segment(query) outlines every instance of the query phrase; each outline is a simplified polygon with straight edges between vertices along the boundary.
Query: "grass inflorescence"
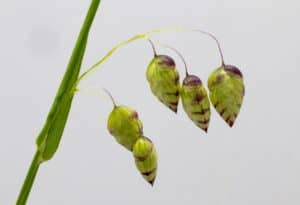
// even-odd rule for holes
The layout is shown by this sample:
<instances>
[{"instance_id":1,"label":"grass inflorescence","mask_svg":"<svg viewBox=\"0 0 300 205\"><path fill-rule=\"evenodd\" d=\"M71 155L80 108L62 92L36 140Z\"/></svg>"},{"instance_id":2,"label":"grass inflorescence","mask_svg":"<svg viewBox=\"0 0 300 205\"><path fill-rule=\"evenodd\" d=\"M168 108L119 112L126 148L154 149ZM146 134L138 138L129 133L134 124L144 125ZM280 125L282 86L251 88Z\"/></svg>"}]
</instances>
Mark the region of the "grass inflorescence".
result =
<instances>
[{"instance_id":1,"label":"grass inflorescence","mask_svg":"<svg viewBox=\"0 0 300 205\"><path fill-rule=\"evenodd\" d=\"M145 40L151 44L154 56L150 61L146 70L146 77L151 91L157 99L174 112L177 113L179 100L181 100L183 105L184 110L192 122L207 133L211 116L210 106L212 104L220 115L229 126L232 127L237 117L242 104L245 91L242 72L235 66L226 64L225 63L220 43L214 35L208 32L198 29L181 28L159 29L153 30L135 35L119 43L106 53L102 58L80 75L81 66L87 44L90 29L101 0L92 0L87 15L85 19L64 75L47 117L45 124L38 136L36 141L37 149L16 202L17 205L25 205L29 195L39 168L42 163L52 159L58 148L60 143L73 101L74 95L82 89L77 89L81 81L91 74L112 56L119 49L137 40ZM185 78L180 83L180 75L177 69L175 60L171 56L164 54L158 54L155 43L150 39L150 35L157 33L168 33L181 32L184 31L197 32L208 36L214 40L217 44L221 60L221 65L210 74L207 85L208 92L200 77L190 73L183 55L176 49L170 46L158 43L157 44L172 49L181 59L184 63L185 67ZM153 185L157 172L157 153L153 143L150 139L144 136L142 123L136 111L130 107L117 105L109 92L107 91L113 102L114 107L108 118L107 126L109 131L114 137L118 143L134 154L133 155L137 169L148 182Z\"/></svg>"}]
</instances>

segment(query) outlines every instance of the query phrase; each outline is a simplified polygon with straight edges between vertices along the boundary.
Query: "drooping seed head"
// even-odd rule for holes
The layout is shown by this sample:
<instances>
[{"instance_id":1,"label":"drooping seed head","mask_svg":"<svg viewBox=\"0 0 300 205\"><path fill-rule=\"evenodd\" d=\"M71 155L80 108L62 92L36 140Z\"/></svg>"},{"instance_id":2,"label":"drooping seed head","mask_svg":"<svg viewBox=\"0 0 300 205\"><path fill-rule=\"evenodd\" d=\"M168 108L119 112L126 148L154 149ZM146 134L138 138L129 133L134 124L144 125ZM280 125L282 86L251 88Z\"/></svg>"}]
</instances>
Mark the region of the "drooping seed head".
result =
<instances>
[{"instance_id":1,"label":"drooping seed head","mask_svg":"<svg viewBox=\"0 0 300 205\"><path fill-rule=\"evenodd\" d=\"M133 147L133 146L138 139L143 136L143 129L142 122L139 120L138 115L136 111L126 106L116 106L110 114L107 123L107 127L109 131L114 137L118 143L122 145L129 150L132 151Z\"/></svg>"},{"instance_id":2,"label":"drooping seed head","mask_svg":"<svg viewBox=\"0 0 300 205\"><path fill-rule=\"evenodd\" d=\"M153 185L156 177L157 169L157 154L155 148L153 144L148 138L144 137L142 137L137 140L133 148L133 155L135 159L135 163L137 168L142 175L144 179L152 185Z\"/></svg>"},{"instance_id":3,"label":"drooping seed head","mask_svg":"<svg viewBox=\"0 0 300 205\"><path fill-rule=\"evenodd\" d=\"M176 113L178 105L179 97L179 87L180 89L179 80L179 74L176 68L175 62L171 57L164 55L156 55L151 61L147 68L146 75L148 81L152 92L159 100L169 108Z\"/></svg>"},{"instance_id":4,"label":"drooping seed head","mask_svg":"<svg viewBox=\"0 0 300 205\"><path fill-rule=\"evenodd\" d=\"M243 100L245 89L243 80L243 76L240 70L235 66L230 65L226 65L220 67L213 71L209 77L208 82L208 87L210 91L210 99L212 103L217 111L230 127L232 127L239 113Z\"/></svg>"},{"instance_id":5,"label":"drooping seed head","mask_svg":"<svg viewBox=\"0 0 300 205\"><path fill-rule=\"evenodd\" d=\"M209 126L210 116L210 105L206 89L203 85L201 79L194 75L187 75L183 81L183 85L181 91L181 98L183 106L184 109L190 119L200 128L207 132Z\"/></svg>"}]
</instances>

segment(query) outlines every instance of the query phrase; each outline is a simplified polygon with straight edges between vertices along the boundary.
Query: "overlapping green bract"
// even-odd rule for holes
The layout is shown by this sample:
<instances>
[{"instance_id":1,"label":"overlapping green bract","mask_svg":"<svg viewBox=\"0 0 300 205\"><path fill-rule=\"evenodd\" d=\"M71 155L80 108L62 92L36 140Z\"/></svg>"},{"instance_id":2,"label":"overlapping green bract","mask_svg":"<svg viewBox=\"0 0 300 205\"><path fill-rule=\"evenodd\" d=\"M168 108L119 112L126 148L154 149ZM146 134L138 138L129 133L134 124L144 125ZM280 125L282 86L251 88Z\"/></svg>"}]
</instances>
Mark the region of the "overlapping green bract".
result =
<instances>
[{"instance_id":1,"label":"overlapping green bract","mask_svg":"<svg viewBox=\"0 0 300 205\"><path fill-rule=\"evenodd\" d=\"M152 92L159 100L169 108L176 113L178 105L179 97L179 87L180 89L179 80L179 74L175 66L175 62L171 57L164 55L156 55L151 61L147 68L146 75L148 81Z\"/></svg>"},{"instance_id":2,"label":"overlapping green bract","mask_svg":"<svg viewBox=\"0 0 300 205\"><path fill-rule=\"evenodd\" d=\"M118 143L122 145L127 149L131 151L132 151L133 146L137 140L139 138L143 136L143 129L142 122L139 120L138 115L136 111L126 106L116 106L110 114L107 122L107 126L109 131L115 138Z\"/></svg>"},{"instance_id":3,"label":"overlapping green bract","mask_svg":"<svg viewBox=\"0 0 300 205\"><path fill-rule=\"evenodd\" d=\"M146 181L153 185L156 177L157 169L157 155L156 150L153 144L148 138L144 137L138 139L133 148L133 153L135 160L135 162L136 166Z\"/></svg>"},{"instance_id":4,"label":"overlapping green bract","mask_svg":"<svg viewBox=\"0 0 300 205\"><path fill-rule=\"evenodd\" d=\"M210 91L210 99L217 111L230 127L232 127L239 113L243 100L245 89L243 80L243 76L241 72L237 67L229 65L225 65L220 67L213 71L209 77L208 82L208 87Z\"/></svg>"},{"instance_id":5,"label":"overlapping green bract","mask_svg":"<svg viewBox=\"0 0 300 205\"><path fill-rule=\"evenodd\" d=\"M193 75L187 75L183 82L182 88L180 94L183 106L184 109L188 116L195 124L206 132L207 132L209 126L210 116L210 104L206 90L201 81L197 76Z\"/></svg>"}]
</instances>

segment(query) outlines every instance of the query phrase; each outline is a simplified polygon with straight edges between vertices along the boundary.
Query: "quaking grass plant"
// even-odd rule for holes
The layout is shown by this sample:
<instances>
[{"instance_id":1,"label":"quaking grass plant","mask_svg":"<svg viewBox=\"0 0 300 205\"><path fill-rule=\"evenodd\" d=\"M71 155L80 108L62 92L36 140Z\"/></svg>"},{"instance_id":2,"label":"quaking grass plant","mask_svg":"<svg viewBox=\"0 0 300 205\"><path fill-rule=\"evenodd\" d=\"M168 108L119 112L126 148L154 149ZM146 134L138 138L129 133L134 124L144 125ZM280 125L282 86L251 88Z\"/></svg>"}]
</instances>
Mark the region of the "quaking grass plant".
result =
<instances>
[{"instance_id":1,"label":"quaking grass plant","mask_svg":"<svg viewBox=\"0 0 300 205\"><path fill-rule=\"evenodd\" d=\"M182 28L154 30L136 35L118 44L110 50L96 63L80 75L81 66L87 44L89 32L101 0L92 0L64 75L47 117L46 121L36 140L37 148L26 177L16 202L17 205L25 205L26 203L39 168L41 164L51 159L58 149L68 117L74 96L78 90L78 86L81 81L99 67L120 48L139 39L144 39L151 43L154 55L147 68L146 72L146 76L151 91L157 99L174 112L177 113L179 100L182 100L183 107L189 118L200 128L207 132L210 119L210 103L212 103L217 111L230 127L232 127L236 119L243 101L245 90L242 72L235 66L225 64L220 44L214 35L203 30ZM211 74L208 79L208 92L199 77L189 74L186 63L182 55L175 49L169 46L164 46L170 48L177 53L185 65L186 75L181 85L180 80L179 71L177 70L175 60L170 56L157 53L154 42L150 40L150 35L156 33L163 33L180 32L183 31L197 32L208 36L215 40L217 44L221 58L221 65L215 70ZM144 136L142 123L137 112L133 109L127 106L121 105L117 105L109 92L104 90L111 97L114 107L108 117L107 126L108 130L118 143L132 153L136 166L138 170L146 181L153 185L156 177L158 164L157 159L157 153L153 143L149 138Z\"/></svg>"}]
</instances>

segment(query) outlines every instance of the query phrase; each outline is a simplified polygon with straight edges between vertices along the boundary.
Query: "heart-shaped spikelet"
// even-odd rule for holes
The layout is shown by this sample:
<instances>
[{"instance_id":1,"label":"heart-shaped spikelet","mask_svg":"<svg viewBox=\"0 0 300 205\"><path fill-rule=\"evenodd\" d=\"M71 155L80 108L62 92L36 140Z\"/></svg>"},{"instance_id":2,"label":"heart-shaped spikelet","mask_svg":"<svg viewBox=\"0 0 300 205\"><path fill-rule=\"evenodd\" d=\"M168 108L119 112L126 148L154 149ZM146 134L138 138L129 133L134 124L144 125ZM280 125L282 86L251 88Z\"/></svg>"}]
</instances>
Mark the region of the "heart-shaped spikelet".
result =
<instances>
[{"instance_id":1,"label":"heart-shaped spikelet","mask_svg":"<svg viewBox=\"0 0 300 205\"><path fill-rule=\"evenodd\" d=\"M243 80L243 76L240 70L236 67L231 65L227 65L223 64L222 66L213 71L209 77L208 82L208 86L210 93L210 99L212 103L217 111L230 127L232 127L239 113L243 100L245 92L245 88Z\"/></svg>"},{"instance_id":2,"label":"heart-shaped spikelet","mask_svg":"<svg viewBox=\"0 0 300 205\"><path fill-rule=\"evenodd\" d=\"M145 137L142 137L137 140L133 148L133 155L135 159L135 163L137 168L142 175L144 179L152 185L153 185L156 177L157 169L157 155L156 150L151 140Z\"/></svg>"},{"instance_id":3,"label":"heart-shaped spikelet","mask_svg":"<svg viewBox=\"0 0 300 205\"><path fill-rule=\"evenodd\" d=\"M114 101L110 94L106 91L110 96L112 100L114 103L114 107L112 111L109 116L107 123L107 127L112 136L113 135L117 142L123 146L130 151L132 151L133 147L133 146L139 138L143 136L143 126L138 116L138 113L133 109L127 106L117 106Z\"/></svg>"},{"instance_id":4,"label":"heart-shaped spikelet","mask_svg":"<svg viewBox=\"0 0 300 205\"><path fill-rule=\"evenodd\" d=\"M114 136L117 142L122 145L129 150L132 151L132 148L135 142L142 136L143 132L142 127L142 123L139 119L136 111L126 106L116 106L110 114L109 117L107 124L108 129L110 133Z\"/></svg>"},{"instance_id":5,"label":"heart-shaped spikelet","mask_svg":"<svg viewBox=\"0 0 300 205\"><path fill-rule=\"evenodd\" d=\"M187 74L183 82L182 88L181 91L181 98L183 106L184 109L190 119L200 128L207 132L209 126L210 116L210 104L206 90L202 83L202 82L198 76L192 75Z\"/></svg>"},{"instance_id":6,"label":"heart-shaped spikelet","mask_svg":"<svg viewBox=\"0 0 300 205\"><path fill-rule=\"evenodd\" d=\"M151 88L152 93L164 104L173 111L177 114L177 110L179 98L179 87L180 89L179 80L179 74L176 68L174 60L170 57L166 55L155 55L149 64L146 72L146 76Z\"/></svg>"}]
</instances>

